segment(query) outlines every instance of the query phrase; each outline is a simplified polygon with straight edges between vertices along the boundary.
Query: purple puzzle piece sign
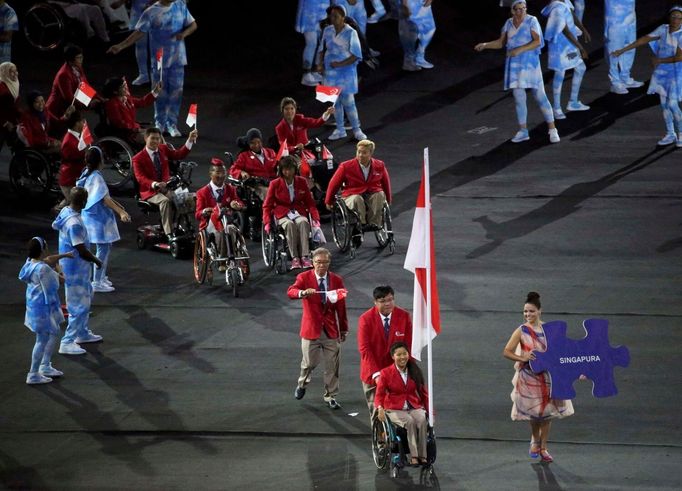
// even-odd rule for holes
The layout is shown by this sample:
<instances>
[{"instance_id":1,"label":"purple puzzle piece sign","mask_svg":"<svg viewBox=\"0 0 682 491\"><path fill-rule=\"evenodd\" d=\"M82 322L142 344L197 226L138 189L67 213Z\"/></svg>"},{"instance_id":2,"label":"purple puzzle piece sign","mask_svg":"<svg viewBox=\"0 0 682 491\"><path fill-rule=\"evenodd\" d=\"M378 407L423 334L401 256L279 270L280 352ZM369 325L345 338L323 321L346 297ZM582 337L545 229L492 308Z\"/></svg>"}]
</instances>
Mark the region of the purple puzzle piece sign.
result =
<instances>
[{"instance_id":1,"label":"purple puzzle piece sign","mask_svg":"<svg viewBox=\"0 0 682 491\"><path fill-rule=\"evenodd\" d=\"M555 399L574 399L576 394L572 383L583 374L593 382L593 397L606 397L616 395L617 391L613 374L615 366L628 367L630 359L629 350L624 345L612 349L608 340L608 321L604 319L587 319L582 323L587 335L579 341L566 338L567 326L564 321L554 321L543 324L547 345L547 352L535 352L536 359L530 361L530 367L535 373L548 372L551 382L551 397Z\"/></svg>"}]
</instances>

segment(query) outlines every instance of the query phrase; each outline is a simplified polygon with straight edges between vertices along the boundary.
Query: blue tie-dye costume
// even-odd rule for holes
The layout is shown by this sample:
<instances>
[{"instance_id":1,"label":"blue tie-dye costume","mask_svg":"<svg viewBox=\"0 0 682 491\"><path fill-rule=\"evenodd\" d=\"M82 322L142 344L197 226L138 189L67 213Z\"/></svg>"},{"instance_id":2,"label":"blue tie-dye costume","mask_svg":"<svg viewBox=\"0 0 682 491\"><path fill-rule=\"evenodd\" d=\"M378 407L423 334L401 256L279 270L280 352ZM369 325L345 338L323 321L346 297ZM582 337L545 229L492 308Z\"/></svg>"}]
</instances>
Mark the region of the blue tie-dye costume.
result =
<instances>
[{"instance_id":1,"label":"blue tie-dye costume","mask_svg":"<svg viewBox=\"0 0 682 491\"><path fill-rule=\"evenodd\" d=\"M634 61L635 51L631 50L615 58L611 53L635 41L636 35L636 23L635 0L605 0L605 28L604 32L605 42L605 56L609 64L609 78L612 84L627 84L631 79L630 72Z\"/></svg>"},{"instance_id":2,"label":"blue tie-dye costume","mask_svg":"<svg viewBox=\"0 0 682 491\"><path fill-rule=\"evenodd\" d=\"M346 12L346 16L352 18L357 24L362 34L366 35L367 18L367 14L364 3L363 1L359 0L353 6L346 0L332 0L332 4L343 6Z\"/></svg>"},{"instance_id":3,"label":"blue tie-dye costume","mask_svg":"<svg viewBox=\"0 0 682 491\"><path fill-rule=\"evenodd\" d=\"M679 102L682 98L682 62L662 63L657 65L652 75L647 94L659 94L667 135L675 135L675 124L678 133L682 133L682 111L679 106ZM650 44L655 56L659 58L673 57L682 45L682 28L672 33L669 30L669 25L665 24L660 26L647 36L658 38Z\"/></svg>"},{"instance_id":4,"label":"blue tie-dye costume","mask_svg":"<svg viewBox=\"0 0 682 491\"><path fill-rule=\"evenodd\" d=\"M404 53L404 62L410 63L425 62L425 51L432 39L436 29L435 21L433 15L431 6L425 7L422 0L408 0L408 5L410 12L409 18L402 15L401 0L393 0L395 10L400 12L398 28L400 40Z\"/></svg>"},{"instance_id":5,"label":"blue tie-dye costume","mask_svg":"<svg viewBox=\"0 0 682 491\"><path fill-rule=\"evenodd\" d=\"M296 19L295 30L303 34L305 41L305 46L303 52L303 67L304 71L308 71L312 68L321 31L320 22L327 18L326 10L330 5L330 0L299 0Z\"/></svg>"}]
</instances>

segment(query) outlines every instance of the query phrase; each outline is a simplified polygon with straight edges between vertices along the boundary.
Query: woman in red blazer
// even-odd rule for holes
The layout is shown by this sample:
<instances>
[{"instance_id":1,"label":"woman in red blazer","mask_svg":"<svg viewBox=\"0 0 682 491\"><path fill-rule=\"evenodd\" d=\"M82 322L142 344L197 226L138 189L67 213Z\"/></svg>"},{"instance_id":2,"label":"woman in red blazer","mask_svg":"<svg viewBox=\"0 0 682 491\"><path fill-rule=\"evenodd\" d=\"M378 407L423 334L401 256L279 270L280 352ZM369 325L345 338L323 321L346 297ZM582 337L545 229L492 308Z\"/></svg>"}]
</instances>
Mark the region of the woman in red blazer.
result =
<instances>
[{"instance_id":1,"label":"woman in red blazer","mask_svg":"<svg viewBox=\"0 0 682 491\"><path fill-rule=\"evenodd\" d=\"M313 264L309 257L309 238L311 230L311 225L308 220L308 215L311 215L313 227L319 227L320 216L313 197L308 187L306 179L296 175L297 163L295 157L287 156L281 159L279 166L281 176L270 183L263 207L263 222L268 233L272 215L276 220L278 225L284 228L291 258L291 269L312 268Z\"/></svg>"},{"instance_id":2,"label":"woman in red blazer","mask_svg":"<svg viewBox=\"0 0 682 491\"><path fill-rule=\"evenodd\" d=\"M426 411L428 407L428 396L422 372L414 360L410 356L407 345L402 342L396 342L391 347L390 352L394 363L381 370L377 385L375 404L379 420L384 421L387 415L393 423L406 429L409 449L412 465L427 464L426 444L427 436L427 424Z\"/></svg>"},{"instance_id":3,"label":"woman in red blazer","mask_svg":"<svg viewBox=\"0 0 682 491\"><path fill-rule=\"evenodd\" d=\"M161 82L158 82L152 91L140 98L132 96L126 81L123 77L111 77L105 82L102 93L107 100L104 104L104 108L108 124L115 133L138 148L144 146L144 133L136 119L136 109L151 105L161 90Z\"/></svg>"},{"instance_id":4,"label":"woman in red blazer","mask_svg":"<svg viewBox=\"0 0 682 491\"><path fill-rule=\"evenodd\" d=\"M54 120L58 119L47 110L44 97L42 93L38 91L31 91L26 98L28 109L22 114L20 128L18 134L20 138L27 146L48 154L59 154L61 147L61 143L58 139L53 138L48 135L49 129ZM62 123L62 125L75 109L72 105L67 111L66 117Z\"/></svg>"}]
</instances>

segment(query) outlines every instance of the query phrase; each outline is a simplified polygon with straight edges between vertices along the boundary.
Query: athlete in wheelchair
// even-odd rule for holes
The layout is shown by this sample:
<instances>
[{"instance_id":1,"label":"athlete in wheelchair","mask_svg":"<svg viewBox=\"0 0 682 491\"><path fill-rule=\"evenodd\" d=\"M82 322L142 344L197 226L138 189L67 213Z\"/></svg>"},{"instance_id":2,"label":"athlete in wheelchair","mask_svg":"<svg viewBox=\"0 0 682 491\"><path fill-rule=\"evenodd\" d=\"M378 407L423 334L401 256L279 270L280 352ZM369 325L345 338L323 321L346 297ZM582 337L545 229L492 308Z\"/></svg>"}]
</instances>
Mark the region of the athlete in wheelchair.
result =
<instances>
[{"instance_id":1,"label":"athlete in wheelchair","mask_svg":"<svg viewBox=\"0 0 682 491\"><path fill-rule=\"evenodd\" d=\"M210 283L213 278L213 268L216 264L219 272L226 273L226 283L232 288L234 296L238 296L238 288L246 282L250 273L249 256L244 239L234 222L235 212L243 209L245 205L238 197L236 191L231 185L226 183L226 172L224 163L219 159L213 157L209 172L210 182L197 191L197 199L195 216L199 222L199 231L195 242L194 263L194 272L196 281L202 284L210 273Z\"/></svg>"},{"instance_id":2,"label":"athlete in wheelchair","mask_svg":"<svg viewBox=\"0 0 682 491\"><path fill-rule=\"evenodd\" d=\"M276 271L281 274L286 271L286 262L290 259L290 270L313 268L310 256L312 233L312 228L319 230L319 223L320 217L316 205L305 178L296 175L298 164L297 160L291 156L285 156L280 160L279 169L280 177L271 182L264 202L262 215L263 229L261 241L264 261L267 267L276 267Z\"/></svg>"},{"instance_id":3,"label":"athlete in wheelchair","mask_svg":"<svg viewBox=\"0 0 682 491\"><path fill-rule=\"evenodd\" d=\"M373 455L376 466L384 470L390 466L393 477L397 476L398 470L406 465L431 467L435 460L435 438L429 425L427 415L429 400L424 377L415 360L410 357L407 345L403 342L395 342L389 350L394 363L381 370L378 380L375 400L376 416L373 423L372 434Z\"/></svg>"},{"instance_id":4,"label":"athlete in wheelchair","mask_svg":"<svg viewBox=\"0 0 682 491\"><path fill-rule=\"evenodd\" d=\"M350 249L351 257L355 257L355 251L363 243L365 231L373 231L380 248L388 247L393 254L395 245L392 228L389 204L391 200L391 189L389 176L383 161L372 158L375 146L371 140L362 140L357 143L356 158L341 163L331 179L325 198L326 208L332 211L332 226L335 243L342 253ZM336 195L341 188L341 196Z\"/></svg>"},{"instance_id":5,"label":"athlete in wheelchair","mask_svg":"<svg viewBox=\"0 0 682 491\"><path fill-rule=\"evenodd\" d=\"M277 177L277 165L276 154L272 149L264 147L260 130L252 128L247 131L246 135L237 138L237 146L242 149L229 171L230 177L241 181L238 191L240 197L247 207L244 213L246 217L243 224L243 233L248 234L252 240L260 240L262 208L270 181Z\"/></svg>"}]
</instances>

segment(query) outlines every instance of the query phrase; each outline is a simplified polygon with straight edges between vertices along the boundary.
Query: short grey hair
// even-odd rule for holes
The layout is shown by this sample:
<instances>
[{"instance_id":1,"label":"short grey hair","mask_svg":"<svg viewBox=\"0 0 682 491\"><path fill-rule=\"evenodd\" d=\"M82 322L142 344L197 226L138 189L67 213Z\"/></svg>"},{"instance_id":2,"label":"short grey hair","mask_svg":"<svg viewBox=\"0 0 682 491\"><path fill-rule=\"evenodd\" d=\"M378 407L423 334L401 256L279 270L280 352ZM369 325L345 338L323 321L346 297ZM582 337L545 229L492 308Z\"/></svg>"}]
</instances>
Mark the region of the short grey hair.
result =
<instances>
[{"instance_id":1,"label":"short grey hair","mask_svg":"<svg viewBox=\"0 0 682 491\"><path fill-rule=\"evenodd\" d=\"M323 255L327 256L327 258L331 259L332 255L330 251L324 247L320 247L312 251L312 257L313 259L319 255Z\"/></svg>"}]
</instances>

